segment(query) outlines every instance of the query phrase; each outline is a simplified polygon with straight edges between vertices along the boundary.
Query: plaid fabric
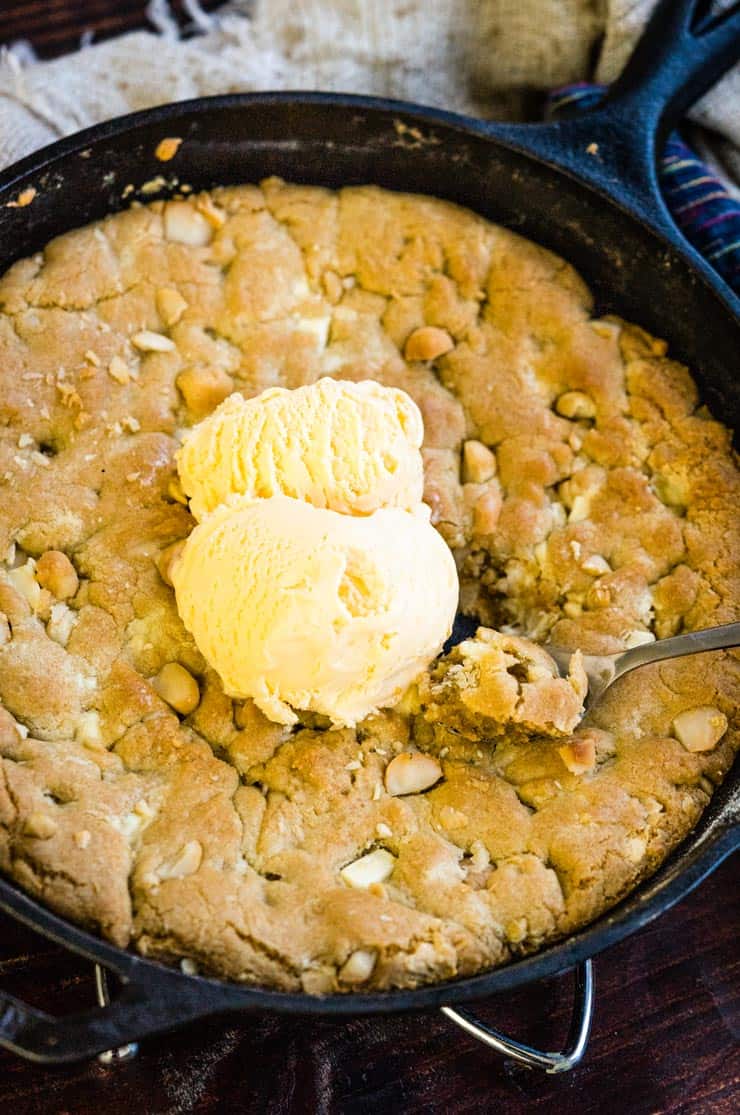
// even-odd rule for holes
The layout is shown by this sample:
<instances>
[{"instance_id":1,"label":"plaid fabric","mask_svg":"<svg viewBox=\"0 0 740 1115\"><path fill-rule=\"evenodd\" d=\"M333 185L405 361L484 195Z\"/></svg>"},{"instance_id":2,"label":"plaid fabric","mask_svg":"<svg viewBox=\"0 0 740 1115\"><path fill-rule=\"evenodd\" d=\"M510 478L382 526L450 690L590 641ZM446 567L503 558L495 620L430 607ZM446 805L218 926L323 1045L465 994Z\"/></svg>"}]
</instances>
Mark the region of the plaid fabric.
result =
<instances>
[{"instance_id":1,"label":"plaid fabric","mask_svg":"<svg viewBox=\"0 0 740 1115\"><path fill-rule=\"evenodd\" d=\"M689 241L716 269L735 292L740 295L740 203L729 194L723 185L697 157L676 131L667 140L658 171L665 201L675 221ZM606 86L586 83L577 83L554 90L547 99L547 117L566 115L597 105L605 94Z\"/></svg>"}]
</instances>

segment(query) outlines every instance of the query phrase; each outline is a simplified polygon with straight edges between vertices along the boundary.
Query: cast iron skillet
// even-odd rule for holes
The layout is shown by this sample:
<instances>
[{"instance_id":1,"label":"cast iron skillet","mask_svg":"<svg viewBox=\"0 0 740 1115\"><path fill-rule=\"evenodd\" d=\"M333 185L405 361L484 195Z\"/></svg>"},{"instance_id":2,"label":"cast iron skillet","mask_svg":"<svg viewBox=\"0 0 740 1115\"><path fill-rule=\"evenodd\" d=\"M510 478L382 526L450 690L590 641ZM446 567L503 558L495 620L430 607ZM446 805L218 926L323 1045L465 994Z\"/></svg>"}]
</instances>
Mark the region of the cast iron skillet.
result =
<instances>
[{"instance_id":1,"label":"cast iron skillet","mask_svg":"<svg viewBox=\"0 0 740 1115\"><path fill-rule=\"evenodd\" d=\"M560 253L577 267L594 290L600 311L612 310L670 340L672 354L695 370L705 400L725 423L738 427L740 392L735 372L740 345L740 301L682 237L668 215L657 187L655 154L673 123L740 55L740 4L698 35L691 30L695 4L686 0L663 2L627 68L604 105L582 117L548 125L497 125L404 103L341 95L296 93L224 96L168 105L93 127L27 158L0 177L0 272L18 258L41 249L53 236L124 207L123 187L142 184L161 174L198 187L255 181L273 173L294 181L335 186L372 182L391 189L427 193L456 201ZM740 788L736 766L693 832L657 873L604 917L559 944L487 974L409 991L312 997L194 977L117 948L58 917L7 881L0 881L0 908L43 934L117 973L124 987L111 1006L58 1020L0 993L0 1044L40 1061L70 1061L216 1012L261 1010L326 1015L366 1014L462 1004L569 969L640 928L687 894L740 843ZM184 141L173 161L162 165L152 154L159 140L179 135ZM29 185L38 191L28 207L6 207Z\"/></svg>"}]
</instances>

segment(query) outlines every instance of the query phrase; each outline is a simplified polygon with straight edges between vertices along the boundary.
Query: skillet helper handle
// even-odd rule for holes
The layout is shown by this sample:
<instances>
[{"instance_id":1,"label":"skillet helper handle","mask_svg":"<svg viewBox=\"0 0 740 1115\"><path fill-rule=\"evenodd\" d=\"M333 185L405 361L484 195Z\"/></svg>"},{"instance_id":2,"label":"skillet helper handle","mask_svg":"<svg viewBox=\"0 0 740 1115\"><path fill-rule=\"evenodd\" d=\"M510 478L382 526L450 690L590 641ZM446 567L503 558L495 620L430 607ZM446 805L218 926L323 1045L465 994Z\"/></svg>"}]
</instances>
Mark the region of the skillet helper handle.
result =
<instances>
[{"instance_id":1,"label":"skillet helper handle","mask_svg":"<svg viewBox=\"0 0 740 1115\"><path fill-rule=\"evenodd\" d=\"M88 1060L99 1054L124 1047L141 1038L169 1030L214 1012L196 979L176 982L168 980L152 987L136 982L124 983L119 996L107 1006L93 1008L71 1015L57 1017L23 1002L15 997L0 991L0 1046L34 1062L45 1064L60 1064Z\"/></svg>"},{"instance_id":2,"label":"skillet helper handle","mask_svg":"<svg viewBox=\"0 0 740 1115\"><path fill-rule=\"evenodd\" d=\"M701 0L661 0L622 72L599 105L572 117L544 124L490 126L492 131L514 145L520 142L547 162L575 174L605 192L660 231L675 236L675 226L662 197L657 174L658 155L669 132L678 124L685 113L740 57L740 1L732 5L702 29L692 30L692 22Z\"/></svg>"},{"instance_id":3,"label":"skillet helper handle","mask_svg":"<svg viewBox=\"0 0 740 1115\"><path fill-rule=\"evenodd\" d=\"M529 1068L536 1068L548 1074L557 1074L569 1071L581 1061L587 1048L592 1022L594 996L593 991L593 967L590 958L575 969L575 999L570 1029L565 1049L559 1052L543 1052L510 1038L485 1024L470 1011L443 1007L441 1012L470 1036L497 1052Z\"/></svg>"}]
</instances>

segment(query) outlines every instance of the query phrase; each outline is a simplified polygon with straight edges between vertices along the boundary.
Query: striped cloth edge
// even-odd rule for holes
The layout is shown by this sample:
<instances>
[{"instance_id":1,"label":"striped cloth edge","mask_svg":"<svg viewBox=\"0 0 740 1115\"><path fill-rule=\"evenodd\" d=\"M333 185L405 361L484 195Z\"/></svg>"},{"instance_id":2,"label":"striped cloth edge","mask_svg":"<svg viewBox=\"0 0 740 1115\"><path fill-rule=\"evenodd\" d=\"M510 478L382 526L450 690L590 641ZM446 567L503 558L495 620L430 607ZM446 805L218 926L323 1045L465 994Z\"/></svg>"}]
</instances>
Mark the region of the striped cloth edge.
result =
<instances>
[{"instance_id":1,"label":"striped cloth edge","mask_svg":"<svg viewBox=\"0 0 740 1115\"><path fill-rule=\"evenodd\" d=\"M668 138L658 166L658 175L666 204L674 220L686 237L724 279L736 294L740 295L740 203L730 195L722 183L695 154L675 130ZM606 86L581 82L554 89L547 98L546 115L549 119L597 106L605 94Z\"/></svg>"}]
</instances>

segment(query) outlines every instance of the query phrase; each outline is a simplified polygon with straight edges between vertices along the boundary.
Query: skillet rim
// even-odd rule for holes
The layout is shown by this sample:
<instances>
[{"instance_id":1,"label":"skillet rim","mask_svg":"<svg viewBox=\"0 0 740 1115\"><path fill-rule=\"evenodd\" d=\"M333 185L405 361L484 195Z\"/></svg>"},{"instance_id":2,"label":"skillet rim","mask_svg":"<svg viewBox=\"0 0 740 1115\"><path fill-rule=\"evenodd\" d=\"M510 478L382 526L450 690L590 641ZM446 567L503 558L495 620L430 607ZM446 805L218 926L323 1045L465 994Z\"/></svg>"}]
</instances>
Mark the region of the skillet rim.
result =
<instances>
[{"instance_id":1,"label":"skillet rim","mask_svg":"<svg viewBox=\"0 0 740 1115\"><path fill-rule=\"evenodd\" d=\"M740 298L686 238L670 217L661 196L649 199L656 208L649 214L637 198L618 181L610 180L593 171L596 164L586 159L576 168L566 148L569 127L580 120L561 120L550 123L515 123L491 121L409 101L341 92L282 90L276 91L219 94L170 102L114 117L63 137L33 152L0 171L0 210L4 203L4 193L18 188L28 176L50 170L57 160L82 151L103 140L119 137L140 127L161 123L193 113L262 105L314 105L340 109L353 109L408 116L423 124L436 125L471 134L552 170L597 195L618 212L621 218L629 217L677 255L712 292L740 329ZM584 114L582 120L595 120L599 109ZM164 193L152 193L146 200L155 200ZM429 138L421 136L419 145L429 142ZM162 163L159 170L167 170L167 163ZM562 147L560 160L555 149Z\"/></svg>"},{"instance_id":2,"label":"skillet rim","mask_svg":"<svg viewBox=\"0 0 740 1115\"><path fill-rule=\"evenodd\" d=\"M523 958L478 974L419 987L385 992L336 994L321 997L188 975L168 965L113 945L52 911L0 876L0 908L45 936L114 970L126 982L171 994L173 1011L177 1008L177 986L200 987L204 997L199 1017L225 1010L269 1009L278 1013L356 1015L413 1010L481 1000L491 994L559 974L639 930L681 900L740 845L740 819L731 815L728 821L713 818L719 798L737 795L740 779L738 757L694 828L659 867L614 907L570 936ZM260 105L317 105L405 116L425 126L441 126L472 135L553 170L579 187L595 193L618 213L620 219L636 222L662 245L678 256L719 302L733 324L740 329L740 300L676 228L675 236L623 196L572 168L527 145L538 129L553 126L501 124L396 99L298 90L260 93L235 93L171 102L104 121L49 144L0 172L0 205L33 177L53 170L55 162L105 141L135 133L141 127L178 120L190 114Z\"/></svg>"},{"instance_id":3,"label":"skillet rim","mask_svg":"<svg viewBox=\"0 0 740 1115\"><path fill-rule=\"evenodd\" d=\"M286 991L205 976L186 974L176 967L114 945L52 911L5 878L0 876L0 910L58 944L113 971L126 983L140 989L146 998L171 998L172 1026L178 1023L177 1008L182 988L194 989L202 1002L195 1018L228 1011L268 1010L291 1015L346 1016L397 1013L480 1002L489 996L562 974L639 931L681 901L738 848L738 834L730 827L720 826L714 835L700 834L695 843L706 842L704 848L687 847L696 829L673 851L659 869L626 895L616 906L578 932L522 958L472 976L456 978L414 988L368 993L351 992L322 995ZM661 884L662 876L674 875L657 893L648 898L640 892Z\"/></svg>"}]
</instances>

